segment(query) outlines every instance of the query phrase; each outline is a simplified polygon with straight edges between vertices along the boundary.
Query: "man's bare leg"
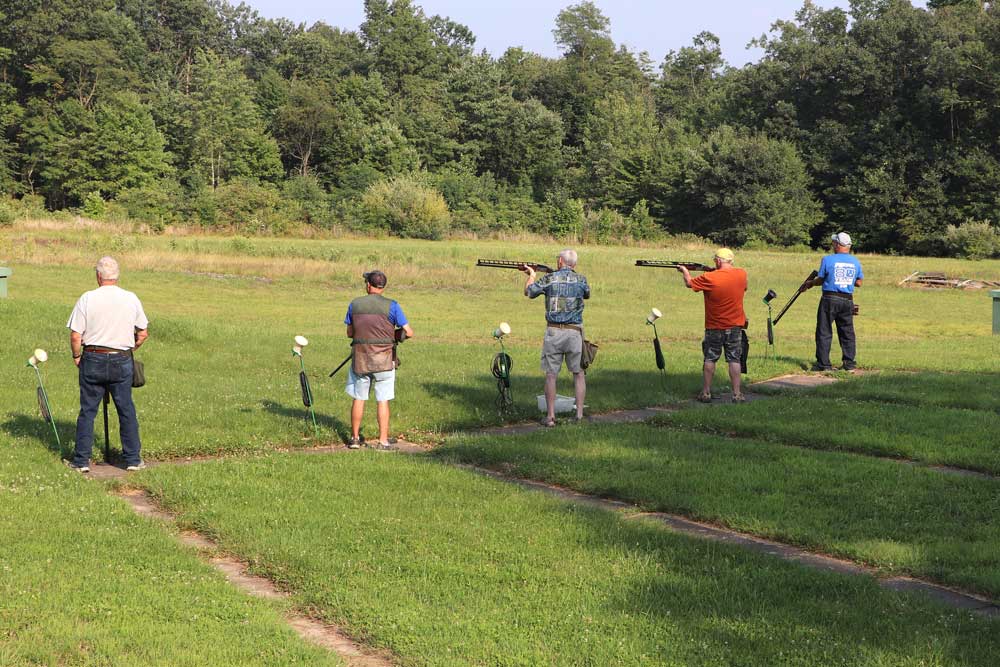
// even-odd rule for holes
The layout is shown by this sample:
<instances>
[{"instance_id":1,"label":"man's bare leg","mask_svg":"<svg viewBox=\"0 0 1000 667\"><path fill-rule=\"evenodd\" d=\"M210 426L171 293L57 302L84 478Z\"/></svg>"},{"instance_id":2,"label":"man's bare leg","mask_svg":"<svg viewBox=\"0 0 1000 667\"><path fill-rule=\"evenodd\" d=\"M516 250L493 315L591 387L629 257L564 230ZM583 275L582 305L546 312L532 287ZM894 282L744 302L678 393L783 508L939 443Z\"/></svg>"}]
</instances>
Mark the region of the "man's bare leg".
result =
<instances>
[{"instance_id":1,"label":"man's bare leg","mask_svg":"<svg viewBox=\"0 0 1000 667\"><path fill-rule=\"evenodd\" d=\"M704 361L703 370L703 383L702 396L711 396L711 387L716 369L716 363L711 361Z\"/></svg>"},{"instance_id":2,"label":"man's bare leg","mask_svg":"<svg viewBox=\"0 0 1000 667\"><path fill-rule=\"evenodd\" d=\"M351 419L352 439L358 439L366 401L354 399L352 404L351 415Z\"/></svg>"},{"instance_id":3,"label":"man's bare leg","mask_svg":"<svg viewBox=\"0 0 1000 667\"><path fill-rule=\"evenodd\" d=\"M728 362L728 368L733 392L733 396L738 396L742 394L741 387L741 363L737 361L738 362Z\"/></svg>"},{"instance_id":4,"label":"man's bare leg","mask_svg":"<svg viewBox=\"0 0 1000 667\"><path fill-rule=\"evenodd\" d=\"M584 402L586 393L586 376L582 371L578 373L574 373L574 383L576 406L576 415L578 419L582 419L583 417Z\"/></svg>"},{"instance_id":5,"label":"man's bare leg","mask_svg":"<svg viewBox=\"0 0 1000 667\"><path fill-rule=\"evenodd\" d=\"M557 374L546 373L544 388L544 392L546 400L547 410L547 419L551 421L555 419L556 384L557 380Z\"/></svg>"},{"instance_id":6,"label":"man's bare leg","mask_svg":"<svg viewBox=\"0 0 1000 667\"><path fill-rule=\"evenodd\" d=\"M379 443L389 443L389 430L390 410L389 401L377 401L377 419L379 431Z\"/></svg>"}]
</instances>

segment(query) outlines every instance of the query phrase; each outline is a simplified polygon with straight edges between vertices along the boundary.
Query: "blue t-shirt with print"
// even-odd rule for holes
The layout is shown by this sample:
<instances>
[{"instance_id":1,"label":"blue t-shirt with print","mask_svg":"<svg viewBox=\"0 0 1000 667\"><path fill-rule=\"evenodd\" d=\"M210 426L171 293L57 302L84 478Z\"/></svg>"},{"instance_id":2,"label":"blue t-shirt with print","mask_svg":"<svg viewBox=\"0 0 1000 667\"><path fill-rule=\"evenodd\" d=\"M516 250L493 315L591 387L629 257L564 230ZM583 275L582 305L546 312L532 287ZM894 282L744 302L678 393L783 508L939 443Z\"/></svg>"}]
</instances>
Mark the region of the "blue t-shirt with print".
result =
<instances>
[{"instance_id":1,"label":"blue t-shirt with print","mask_svg":"<svg viewBox=\"0 0 1000 667\"><path fill-rule=\"evenodd\" d=\"M408 321L398 303L393 300L391 304L388 319L395 327L401 327L407 325ZM347 326L352 324L352 304L349 304L344 322Z\"/></svg>"},{"instance_id":2,"label":"blue t-shirt with print","mask_svg":"<svg viewBox=\"0 0 1000 667\"><path fill-rule=\"evenodd\" d=\"M855 281L864 277L860 261L850 253L837 253L823 257L817 276L824 279L822 287L823 291L853 294L855 287Z\"/></svg>"}]
</instances>

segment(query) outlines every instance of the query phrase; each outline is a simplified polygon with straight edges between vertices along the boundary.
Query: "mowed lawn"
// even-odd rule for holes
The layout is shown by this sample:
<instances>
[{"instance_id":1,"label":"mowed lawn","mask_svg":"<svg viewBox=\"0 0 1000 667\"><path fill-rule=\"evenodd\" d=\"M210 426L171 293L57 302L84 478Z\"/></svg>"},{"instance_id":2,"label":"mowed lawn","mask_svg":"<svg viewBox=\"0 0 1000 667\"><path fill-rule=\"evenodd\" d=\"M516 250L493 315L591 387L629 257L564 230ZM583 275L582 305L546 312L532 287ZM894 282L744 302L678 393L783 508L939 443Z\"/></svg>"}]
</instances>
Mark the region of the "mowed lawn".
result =
<instances>
[{"instance_id":1,"label":"mowed lawn","mask_svg":"<svg viewBox=\"0 0 1000 667\"><path fill-rule=\"evenodd\" d=\"M123 287L139 293L151 320L151 342L140 351L150 383L135 393L147 459L216 454L243 455L226 461L153 469L131 477L251 566L294 592L292 606L343 625L363 641L392 650L402 664L605 665L994 665L998 649L997 623L940 607L925 598L881 591L871 580L823 574L726 547L671 535L656 525L566 505L452 468L453 461L473 462L711 520L873 564L887 572L909 572L996 596L999 490L992 480L957 478L868 456L883 454L992 470L1000 338L989 334L989 300L983 292L925 292L895 287L899 279L932 261L934 268L969 277L1000 276L1000 263L861 256L868 276L861 301L859 363L873 372L803 396L782 394L748 406L716 406L655 425L567 427L516 438L453 438L433 456L420 461L390 454L296 455L274 450L335 443L345 436L349 399L329 372L349 351L342 321L347 302L362 293L361 271L381 267L418 334L403 346L392 432L436 444L461 430L537 417L542 305L522 297L523 274L473 267L478 256L552 262L561 245L524 242L258 239L146 236L94 227L20 226L0 231L0 263L15 268L0 314L8 328L0 352L0 436L7 449L0 494L6 521L2 565L10 573L0 610L0 664L336 664L282 628L282 607L246 600L155 525L57 463L72 447L78 388L64 324L79 293L93 288L93 262L108 251L123 262ZM595 291L586 313L587 335L602 346L588 377L590 412L659 404L686 406L700 384L701 297L684 289L676 272L633 267L635 258L709 259L709 246L675 245L662 248L583 247L580 267ZM745 252L736 261L750 270L751 382L809 367L817 292L803 296L778 327L777 360L764 360L764 291L774 287L783 303L821 255ZM498 348L490 333L502 319L512 324L515 412L498 416L490 361ZM36 346L51 352L42 368L63 445L57 452L51 430L37 415L34 373L24 362ZM300 399L292 337L307 335L306 361L316 399L318 439ZM666 313L658 325L668 361L664 386L655 368L645 316L652 305ZM559 392L572 393L565 374Z\"/></svg>"},{"instance_id":2,"label":"mowed lawn","mask_svg":"<svg viewBox=\"0 0 1000 667\"><path fill-rule=\"evenodd\" d=\"M239 554L256 570L295 592L294 603L345 626L374 645L391 649L404 665L743 665L865 665L891 667L926 665L993 665L1000 648L997 622L936 606L925 597L884 592L871 579L818 572L729 546L670 534L660 526L578 506L431 461L364 451L330 456L294 454L151 469L136 478L187 525L214 535L226 549Z\"/></svg>"},{"instance_id":3,"label":"mowed lawn","mask_svg":"<svg viewBox=\"0 0 1000 667\"><path fill-rule=\"evenodd\" d=\"M68 470L37 447L12 446L5 441L0 456L0 665L13 667L42 665L140 667L202 667L206 665L272 667L295 665L330 667L344 664L334 656L297 638L284 622L285 603L252 599L232 588L223 576L178 542L157 522L136 516L123 500L108 496L104 487Z\"/></svg>"},{"instance_id":4,"label":"mowed lawn","mask_svg":"<svg viewBox=\"0 0 1000 667\"><path fill-rule=\"evenodd\" d=\"M521 295L524 278L519 272L474 267L478 257L521 258L552 262L562 245L496 241L298 240L143 236L84 227L74 230L21 227L0 231L0 261L13 267L9 299L0 300L0 316L8 327L0 354L0 381L12 389L0 404L0 426L10 437L48 442L52 437L36 417L33 374L22 363L36 346L49 350L52 359L43 368L63 442L72 442L77 405L76 373L69 356L65 323L77 297L94 286L92 263L106 251L120 257L124 287L140 294L151 321L151 340L140 354L147 366L148 385L136 393L146 456L157 459L188 455L257 451L316 443L298 388L298 365L289 348L296 333L310 338L305 359L315 395L322 445L344 438L350 399L343 392L344 375L326 376L350 351L342 322L348 301L362 293L361 271L378 266L389 274L389 296L400 301L418 336L402 346L392 431L412 439L435 441L442 433L538 416L534 398L542 391L538 356L544 325L542 304ZM585 317L588 337L602 345L588 377L590 411L671 403L694 396L700 383L701 297L684 288L676 271L636 268L635 258L708 259L714 250L706 245L670 245L663 248L581 247L580 267L594 289ZM1000 363L1000 342L989 334L990 302L983 292L930 292L898 288L895 283L918 266L933 266L965 275L1000 274L1000 263L862 256L868 278L859 298L859 361L863 367L981 372ZM765 309L758 299L771 287L785 300L822 255L741 251L736 263L747 268L751 279L747 303L752 344L749 381L801 370L811 364L816 291L801 297L778 327L777 360L763 360ZM501 419L495 407L496 390L489 363L498 348L490 333L502 319L513 326L507 347L513 358L514 414ZM652 305L666 313L658 326L665 348L667 371L664 387L655 368L645 316ZM571 381L564 373L559 391L571 395ZM717 382L720 392L728 382L720 372Z\"/></svg>"},{"instance_id":5,"label":"mowed lawn","mask_svg":"<svg viewBox=\"0 0 1000 667\"><path fill-rule=\"evenodd\" d=\"M900 374L886 373L832 385L816 391L783 394L781 400L762 401L740 405L720 406L716 409L683 411L663 417L658 421L680 428L745 437L810 448L849 451L910 460L922 463L955 466L1000 475L1000 373L932 374Z\"/></svg>"}]
</instances>

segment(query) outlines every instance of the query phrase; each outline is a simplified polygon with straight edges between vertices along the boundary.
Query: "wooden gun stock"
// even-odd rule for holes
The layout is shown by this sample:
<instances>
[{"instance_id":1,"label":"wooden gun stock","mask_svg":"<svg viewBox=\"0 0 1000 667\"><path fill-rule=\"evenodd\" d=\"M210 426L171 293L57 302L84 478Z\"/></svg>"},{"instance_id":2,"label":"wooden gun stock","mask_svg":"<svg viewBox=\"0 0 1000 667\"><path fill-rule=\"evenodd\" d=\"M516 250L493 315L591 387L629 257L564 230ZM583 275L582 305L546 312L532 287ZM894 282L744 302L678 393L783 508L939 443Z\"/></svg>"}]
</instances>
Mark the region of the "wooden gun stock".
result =
<instances>
[{"instance_id":1,"label":"wooden gun stock","mask_svg":"<svg viewBox=\"0 0 1000 667\"><path fill-rule=\"evenodd\" d=\"M682 266L686 268L690 271L699 271L706 272L715 270L715 268L699 263L693 262L662 260L636 260L635 265L641 267L664 268L677 268Z\"/></svg>"},{"instance_id":2,"label":"wooden gun stock","mask_svg":"<svg viewBox=\"0 0 1000 667\"><path fill-rule=\"evenodd\" d=\"M504 260L478 259L476 266L481 267L509 269L522 270L522 267L529 267L537 272L546 273L552 273L554 270L550 267L543 264L531 262L524 262Z\"/></svg>"},{"instance_id":3,"label":"wooden gun stock","mask_svg":"<svg viewBox=\"0 0 1000 667\"><path fill-rule=\"evenodd\" d=\"M798 290L795 293L774 319L772 324L776 326L781 318L793 304L802 292ZM818 271L813 270L802 284L803 286L808 282L818 277Z\"/></svg>"}]
</instances>

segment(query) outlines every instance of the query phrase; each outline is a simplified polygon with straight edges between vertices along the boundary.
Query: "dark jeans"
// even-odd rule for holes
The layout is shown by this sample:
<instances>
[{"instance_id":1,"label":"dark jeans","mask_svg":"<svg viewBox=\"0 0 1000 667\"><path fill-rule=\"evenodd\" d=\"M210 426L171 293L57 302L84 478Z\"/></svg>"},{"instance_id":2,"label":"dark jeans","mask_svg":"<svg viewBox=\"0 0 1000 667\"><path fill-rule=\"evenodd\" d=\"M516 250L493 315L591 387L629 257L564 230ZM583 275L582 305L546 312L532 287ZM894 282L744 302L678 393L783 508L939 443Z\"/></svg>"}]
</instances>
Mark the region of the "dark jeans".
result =
<instances>
[{"instance_id":1,"label":"dark jeans","mask_svg":"<svg viewBox=\"0 0 1000 667\"><path fill-rule=\"evenodd\" d=\"M855 368L856 341L853 323L853 303L852 299L824 294L819 303L815 336L817 365L823 369L831 369L830 350L832 342L832 326L836 324L838 338L842 352L843 370L850 370Z\"/></svg>"},{"instance_id":2,"label":"dark jeans","mask_svg":"<svg viewBox=\"0 0 1000 667\"><path fill-rule=\"evenodd\" d=\"M108 354L84 351L79 369L80 411L77 422L75 450L72 463L77 466L89 465L94 439L94 422L106 390L110 393L118 415L123 456L126 465L137 465L140 461L140 442L137 416L132 397L133 360L130 354Z\"/></svg>"}]
</instances>

